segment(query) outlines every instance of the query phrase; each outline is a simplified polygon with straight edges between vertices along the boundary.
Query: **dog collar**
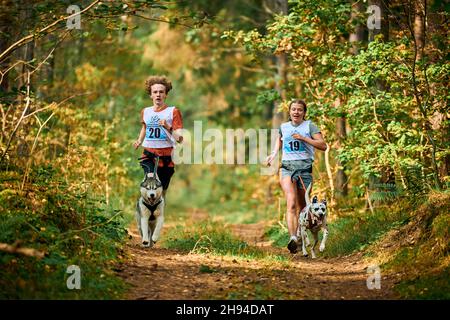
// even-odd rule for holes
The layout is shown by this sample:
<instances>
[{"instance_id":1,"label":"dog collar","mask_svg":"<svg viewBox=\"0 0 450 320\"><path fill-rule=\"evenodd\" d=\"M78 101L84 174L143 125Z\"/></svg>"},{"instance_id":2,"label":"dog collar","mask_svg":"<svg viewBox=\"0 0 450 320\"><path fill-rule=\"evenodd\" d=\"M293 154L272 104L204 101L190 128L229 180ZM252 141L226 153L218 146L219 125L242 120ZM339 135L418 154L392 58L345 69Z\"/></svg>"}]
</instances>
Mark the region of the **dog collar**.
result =
<instances>
[{"instance_id":1,"label":"dog collar","mask_svg":"<svg viewBox=\"0 0 450 320\"><path fill-rule=\"evenodd\" d=\"M147 203L143 200L142 199L142 203L146 206L148 210L150 210L152 214L153 214L156 209L158 206L162 201L161 198L158 202L152 205L151 205Z\"/></svg>"}]
</instances>

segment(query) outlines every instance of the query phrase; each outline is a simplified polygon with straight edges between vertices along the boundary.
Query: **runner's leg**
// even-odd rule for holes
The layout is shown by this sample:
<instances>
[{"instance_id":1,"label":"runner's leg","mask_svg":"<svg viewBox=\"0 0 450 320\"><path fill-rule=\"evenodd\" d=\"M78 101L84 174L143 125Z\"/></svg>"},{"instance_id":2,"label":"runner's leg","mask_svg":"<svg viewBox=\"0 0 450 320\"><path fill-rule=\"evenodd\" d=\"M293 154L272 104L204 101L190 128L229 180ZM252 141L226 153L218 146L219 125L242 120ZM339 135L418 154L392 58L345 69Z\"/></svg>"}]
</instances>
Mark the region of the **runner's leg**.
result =
<instances>
[{"instance_id":1,"label":"runner's leg","mask_svg":"<svg viewBox=\"0 0 450 320\"><path fill-rule=\"evenodd\" d=\"M280 183L285 194L287 207L286 220L290 237L288 248L292 254L296 252L297 242L298 212L298 206L297 195L295 185L291 180L291 178L288 174L288 176L281 177Z\"/></svg>"}]
</instances>

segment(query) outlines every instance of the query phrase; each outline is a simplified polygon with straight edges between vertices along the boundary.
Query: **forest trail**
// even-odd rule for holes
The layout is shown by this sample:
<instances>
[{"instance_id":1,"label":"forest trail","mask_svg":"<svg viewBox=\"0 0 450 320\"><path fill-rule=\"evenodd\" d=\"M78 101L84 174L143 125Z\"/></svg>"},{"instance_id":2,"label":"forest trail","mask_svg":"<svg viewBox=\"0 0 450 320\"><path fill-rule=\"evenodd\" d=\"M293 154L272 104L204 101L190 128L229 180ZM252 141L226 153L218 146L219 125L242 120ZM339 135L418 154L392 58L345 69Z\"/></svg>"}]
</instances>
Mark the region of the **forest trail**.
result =
<instances>
[{"instance_id":1,"label":"forest trail","mask_svg":"<svg viewBox=\"0 0 450 320\"><path fill-rule=\"evenodd\" d=\"M126 245L126 251L130 259L120 267L118 275L131 285L125 297L126 299L151 300L157 299L164 300L238 299L248 300L255 299L284 299L288 300L315 299L351 300L360 299L398 299L392 288L395 279L381 276L381 290L368 290L366 283L368 266L360 253L338 258L318 258L314 260L303 257L299 253L293 256L289 254L286 248L273 247L264 237L264 221L253 224L232 225L232 232L251 245L267 251L287 256L287 261L270 261L262 259L249 259L208 254L196 254L162 248L157 245L150 249L145 249L140 246L138 231L132 223L129 232L132 237ZM172 225L165 225L162 233L164 238L164 229L168 230Z\"/></svg>"}]
</instances>

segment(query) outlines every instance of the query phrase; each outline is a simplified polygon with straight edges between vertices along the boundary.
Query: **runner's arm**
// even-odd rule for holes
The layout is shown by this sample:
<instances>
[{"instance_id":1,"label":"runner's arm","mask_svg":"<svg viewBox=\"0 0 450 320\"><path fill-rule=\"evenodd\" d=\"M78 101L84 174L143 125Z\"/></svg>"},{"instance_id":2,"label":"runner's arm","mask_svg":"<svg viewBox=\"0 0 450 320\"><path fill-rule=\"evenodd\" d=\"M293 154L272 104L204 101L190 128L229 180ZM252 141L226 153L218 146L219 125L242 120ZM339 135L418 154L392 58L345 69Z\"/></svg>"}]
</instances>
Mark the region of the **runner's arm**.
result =
<instances>
[{"instance_id":1,"label":"runner's arm","mask_svg":"<svg viewBox=\"0 0 450 320\"><path fill-rule=\"evenodd\" d=\"M145 137L146 130L146 126L147 125L143 124L138 138L134 143L135 150L136 149L142 144L142 143Z\"/></svg>"},{"instance_id":2,"label":"runner's arm","mask_svg":"<svg viewBox=\"0 0 450 320\"><path fill-rule=\"evenodd\" d=\"M269 155L266 160L267 166L270 166L273 161L277 155L279 150L280 149L282 144L281 141L281 133L276 140L275 142L275 146L271 153Z\"/></svg>"},{"instance_id":3,"label":"runner's arm","mask_svg":"<svg viewBox=\"0 0 450 320\"><path fill-rule=\"evenodd\" d=\"M178 143L182 143L183 139L182 133L183 125L183 121L181 113L179 109L174 107L173 118L172 134L174 138Z\"/></svg>"},{"instance_id":4,"label":"runner's arm","mask_svg":"<svg viewBox=\"0 0 450 320\"><path fill-rule=\"evenodd\" d=\"M320 132L312 135L312 138L310 138L303 136L299 134L294 134L291 136L295 139L306 142L307 143L322 151L326 151L327 147L327 145L323 138L321 133Z\"/></svg>"}]
</instances>

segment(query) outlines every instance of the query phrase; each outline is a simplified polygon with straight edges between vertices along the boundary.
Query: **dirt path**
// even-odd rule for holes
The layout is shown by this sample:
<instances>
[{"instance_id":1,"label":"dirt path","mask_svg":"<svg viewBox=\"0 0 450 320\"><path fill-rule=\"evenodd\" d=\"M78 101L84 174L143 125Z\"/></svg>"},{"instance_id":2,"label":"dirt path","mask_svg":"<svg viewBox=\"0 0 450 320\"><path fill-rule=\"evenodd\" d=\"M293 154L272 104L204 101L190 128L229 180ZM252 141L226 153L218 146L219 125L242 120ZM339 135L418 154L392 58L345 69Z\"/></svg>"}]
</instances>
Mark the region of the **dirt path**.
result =
<instances>
[{"instance_id":1,"label":"dirt path","mask_svg":"<svg viewBox=\"0 0 450 320\"><path fill-rule=\"evenodd\" d=\"M303 257L299 254L292 256L283 248L272 247L268 241L263 238L264 225L259 223L247 225L236 225L232 227L233 232L248 243L287 257L288 261L251 260L202 254L193 254L161 248L157 245L151 249L141 248L137 231L133 225L129 231L132 237L127 245L127 253L131 259L121 269L118 273L131 287L127 294L126 299L162 299L166 300L179 299L286 299L393 299L397 298L391 290L394 279L381 277L381 290L369 290L366 285L367 273L367 265L359 254L338 258L329 259L319 258L315 260Z\"/></svg>"}]
</instances>

